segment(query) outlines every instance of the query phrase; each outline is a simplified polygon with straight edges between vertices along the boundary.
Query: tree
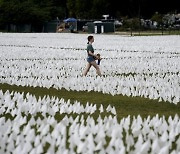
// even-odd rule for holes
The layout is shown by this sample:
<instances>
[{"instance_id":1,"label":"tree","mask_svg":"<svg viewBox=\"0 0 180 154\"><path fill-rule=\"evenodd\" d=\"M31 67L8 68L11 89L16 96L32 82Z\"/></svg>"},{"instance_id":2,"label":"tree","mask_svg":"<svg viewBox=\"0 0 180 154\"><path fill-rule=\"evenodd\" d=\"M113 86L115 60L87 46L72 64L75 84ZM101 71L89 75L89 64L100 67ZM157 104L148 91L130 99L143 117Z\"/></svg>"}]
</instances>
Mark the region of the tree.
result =
<instances>
[{"instance_id":1,"label":"tree","mask_svg":"<svg viewBox=\"0 0 180 154\"><path fill-rule=\"evenodd\" d=\"M152 21L156 21L158 24L158 26L162 26L163 22L162 18L163 20L163 15L158 13L157 11L152 17L151 19Z\"/></svg>"},{"instance_id":2,"label":"tree","mask_svg":"<svg viewBox=\"0 0 180 154\"><path fill-rule=\"evenodd\" d=\"M163 19L163 15L158 13L157 11L152 17L151 20L154 21L155 21L159 24L157 25L162 31L162 36L164 32L164 26Z\"/></svg>"},{"instance_id":3,"label":"tree","mask_svg":"<svg viewBox=\"0 0 180 154\"><path fill-rule=\"evenodd\" d=\"M158 0L162 3L158 3L154 0L123 0L119 1L113 0L0 0L0 25L13 24L27 24L25 23L34 24L42 24L47 21L55 19L58 17L63 20L66 17L73 17L89 19L101 19L103 14L108 14L112 17L120 19L122 16L126 16L129 18L135 18L139 17L146 18L150 18L155 11L159 11L159 14L156 14L151 18L161 24L162 20L160 15L171 11L175 11L179 12L180 8L178 4L179 0L171 0L171 4L162 0Z\"/></svg>"},{"instance_id":4,"label":"tree","mask_svg":"<svg viewBox=\"0 0 180 154\"><path fill-rule=\"evenodd\" d=\"M84 19L88 18L90 9L90 8L89 4L88 6L89 2L88 0L76 0L76 4L75 9L76 7L76 12L75 13L77 18L81 18Z\"/></svg>"},{"instance_id":5,"label":"tree","mask_svg":"<svg viewBox=\"0 0 180 154\"><path fill-rule=\"evenodd\" d=\"M41 23L50 19L51 18L50 16L51 4L49 0L44 0L44 2L38 3L35 1L31 0L27 1L15 0L8 0L10 1L1 0L0 7L1 12L0 13L1 18L1 22L8 24L12 23L12 24L31 23Z\"/></svg>"},{"instance_id":6,"label":"tree","mask_svg":"<svg viewBox=\"0 0 180 154\"><path fill-rule=\"evenodd\" d=\"M102 15L105 14L109 14L109 10L110 8L109 7L110 5L108 1L106 0L93 0L91 13L94 18L102 18Z\"/></svg>"},{"instance_id":7,"label":"tree","mask_svg":"<svg viewBox=\"0 0 180 154\"><path fill-rule=\"evenodd\" d=\"M67 5L68 13L70 17L76 17L76 13L74 12L76 12L75 8L76 4L76 0L67 0Z\"/></svg>"}]
</instances>

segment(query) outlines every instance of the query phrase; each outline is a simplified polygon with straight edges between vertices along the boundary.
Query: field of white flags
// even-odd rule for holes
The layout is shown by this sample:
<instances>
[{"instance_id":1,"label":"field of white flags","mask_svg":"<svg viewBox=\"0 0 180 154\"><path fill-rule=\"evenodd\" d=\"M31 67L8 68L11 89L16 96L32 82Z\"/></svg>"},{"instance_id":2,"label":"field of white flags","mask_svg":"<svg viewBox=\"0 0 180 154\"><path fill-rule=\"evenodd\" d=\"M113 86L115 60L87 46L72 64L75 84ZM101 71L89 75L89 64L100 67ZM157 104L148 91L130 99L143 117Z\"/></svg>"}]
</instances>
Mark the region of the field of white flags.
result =
<instances>
[{"instance_id":1,"label":"field of white flags","mask_svg":"<svg viewBox=\"0 0 180 154\"><path fill-rule=\"evenodd\" d=\"M98 106L87 103L84 107L80 102L75 102L71 104L63 99L45 97L37 99L33 95L6 91L6 93L0 92L0 115L4 113L11 115L8 119L2 116L0 119L0 153L12 153L17 154L21 153L24 154L28 153L32 154L47 153L51 154L56 153L61 153L65 154L72 153L86 153L90 154L97 153L103 153L112 154L116 153L120 154L131 153L140 153L144 154L148 153L161 154L176 154L180 153L180 118L176 114L173 119L170 115L166 121L165 117L159 117L158 114L152 118L148 117L144 119L139 116L135 117L131 120L129 116L118 121L116 115L116 109L110 105L105 109L102 104ZM61 120L57 120L55 113L66 114ZM92 118L95 112L99 112L99 117L96 119ZM104 112L109 113L109 115L102 118L100 114ZM76 117L72 117L71 113L77 113Z\"/></svg>"},{"instance_id":2,"label":"field of white flags","mask_svg":"<svg viewBox=\"0 0 180 154\"><path fill-rule=\"evenodd\" d=\"M0 34L0 83L5 83L25 86L42 87L50 88L51 87L58 89L64 88L68 90L85 91L94 91L106 93L114 95L119 94L130 96L139 96L152 99L157 99L160 101L167 101L171 103L177 104L180 100L180 36L129 37L126 37L110 35L95 35L94 49L96 53L100 53L103 59L100 66L103 76L101 77L96 77L96 71L92 68L87 77L83 77L82 73L86 65L87 52L86 51L87 35L57 34Z\"/></svg>"},{"instance_id":3,"label":"field of white flags","mask_svg":"<svg viewBox=\"0 0 180 154\"><path fill-rule=\"evenodd\" d=\"M56 34L32 34L0 33L0 153L31 154L50 153L67 154L76 153L127 154L145 154L149 153L156 154L180 154L180 124L179 111L173 115L167 116L174 107L180 109L180 36L149 36L133 37L114 35L94 35L95 41L93 45L96 53L100 53L102 58L100 67L102 74L100 78L93 67L85 78L82 74L87 64L86 59L87 55L86 48L88 34L70 34L66 33ZM111 95L112 99L117 96L137 98L138 97L156 101L156 108L160 107L159 103L164 103L165 106L170 103L173 107L164 109L167 113L166 116L154 113L154 116L148 116L144 118L140 114L136 116L131 115L118 119L119 109L118 103L112 105L110 100L105 106L98 98L92 104L90 99L85 103L78 101L45 95L42 97L38 97L28 92L19 92L13 89L13 85L27 89L27 87L46 89L55 89L61 92L62 88L72 94L73 91L80 92L93 92ZM7 90L3 90L3 85L7 85ZM147 104L147 108L151 108L151 104Z\"/></svg>"}]
</instances>

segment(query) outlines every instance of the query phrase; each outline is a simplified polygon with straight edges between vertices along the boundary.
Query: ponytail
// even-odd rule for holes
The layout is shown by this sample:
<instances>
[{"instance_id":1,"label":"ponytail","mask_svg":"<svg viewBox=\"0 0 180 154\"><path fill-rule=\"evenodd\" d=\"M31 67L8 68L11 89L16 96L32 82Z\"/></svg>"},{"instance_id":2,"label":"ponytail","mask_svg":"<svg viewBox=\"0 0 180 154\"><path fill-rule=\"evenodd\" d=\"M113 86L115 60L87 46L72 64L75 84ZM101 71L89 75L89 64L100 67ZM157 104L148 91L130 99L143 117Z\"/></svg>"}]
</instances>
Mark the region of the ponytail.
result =
<instances>
[{"instance_id":1,"label":"ponytail","mask_svg":"<svg viewBox=\"0 0 180 154\"><path fill-rule=\"evenodd\" d=\"M90 40L93 39L93 36L92 35L88 36L87 40L88 38L88 43L86 44L89 44Z\"/></svg>"}]
</instances>

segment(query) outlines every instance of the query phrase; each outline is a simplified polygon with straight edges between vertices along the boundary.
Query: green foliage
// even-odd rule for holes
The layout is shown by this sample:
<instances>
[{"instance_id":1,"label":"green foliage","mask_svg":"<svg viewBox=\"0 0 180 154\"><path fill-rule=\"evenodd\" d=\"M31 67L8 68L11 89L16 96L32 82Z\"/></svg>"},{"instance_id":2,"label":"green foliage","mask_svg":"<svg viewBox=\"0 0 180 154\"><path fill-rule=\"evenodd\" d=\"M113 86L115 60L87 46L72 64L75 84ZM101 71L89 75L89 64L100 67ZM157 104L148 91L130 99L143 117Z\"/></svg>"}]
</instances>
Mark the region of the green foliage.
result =
<instances>
[{"instance_id":1,"label":"green foliage","mask_svg":"<svg viewBox=\"0 0 180 154\"><path fill-rule=\"evenodd\" d=\"M154 3L149 0L143 0L145 1L139 0L140 1L130 0L115 1L107 0L0 0L0 25L5 24L3 25L12 24L22 24L20 23L26 24L30 23L31 24L41 24L47 21L57 19L55 18L63 19L68 17L72 17L84 19L101 19L103 14L110 14L111 17L114 17L119 19L123 16L128 16L128 18L141 17L147 15L150 17L154 11L155 8L158 12L157 5L154 9ZM153 15L152 20L157 21L160 25L162 21L162 15L159 13ZM172 4L176 7L176 4ZM174 10L172 9L167 12Z\"/></svg>"},{"instance_id":2,"label":"green foliage","mask_svg":"<svg viewBox=\"0 0 180 154\"><path fill-rule=\"evenodd\" d=\"M51 19L56 19L58 17L60 19L64 19L64 18L66 15L66 11L64 7L58 6L60 7L53 6L50 11L51 13L50 12Z\"/></svg>"},{"instance_id":3,"label":"green foliage","mask_svg":"<svg viewBox=\"0 0 180 154\"><path fill-rule=\"evenodd\" d=\"M82 18L91 19L102 18L102 15L105 14L109 14L110 4L109 0L91 0L93 1L85 0L67 0L67 10L68 8L69 17L73 17Z\"/></svg>"},{"instance_id":4,"label":"green foliage","mask_svg":"<svg viewBox=\"0 0 180 154\"><path fill-rule=\"evenodd\" d=\"M123 28L126 29L136 30L139 29L140 23L140 22L139 18L133 18L129 19L125 18L123 24Z\"/></svg>"},{"instance_id":5,"label":"green foliage","mask_svg":"<svg viewBox=\"0 0 180 154\"><path fill-rule=\"evenodd\" d=\"M102 18L103 13L104 14L108 14L109 7L108 9L109 5L110 4L106 1L108 0L93 0L93 2L92 15L96 18Z\"/></svg>"},{"instance_id":6,"label":"green foliage","mask_svg":"<svg viewBox=\"0 0 180 154\"><path fill-rule=\"evenodd\" d=\"M36 0L30 0L26 1L20 0L8 0L10 1L1 0L0 3L0 22L4 24L10 24L33 23L40 24L46 21L51 20L58 16L60 17L64 17L65 13L65 9L62 7L61 6L57 7L55 5L57 4L52 0L40 0L42 1Z\"/></svg>"},{"instance_id":7,"label":"green foliage","mask_svg":"<svg viewBox=\"0 0 180 154\"><path fill-rule=\"evenodd\" d=\"M88 3L90 3L86 0L75 0L76 2L76 10L75 14L76 12L76 17L79 18L87 18L88 17L88 13L90 9L88 6Z\"/></svg>"},{"instance_id":8,"label":"green foliage","mask_svg":"<svg viewBox=\"0 0 180 154\"><path fill-rule=\"evenodd\" d=\"M154 21L155 21L159 24L157 25L161 25L163 21L162 18L163 20L163 15L158 13L157 11L152 17L151 20Z\"/></svg>"},{"instance_id":9,"label":"green foliage","mask_svg":"<svg viewBox=\"0 0 180 154\"><path fill-rule=\"evenodd\" d=\"M67 0L67 6L69 13L70 18L71 17L75 16L75 12L76 0Z\"/></svg>"}]
</instances>

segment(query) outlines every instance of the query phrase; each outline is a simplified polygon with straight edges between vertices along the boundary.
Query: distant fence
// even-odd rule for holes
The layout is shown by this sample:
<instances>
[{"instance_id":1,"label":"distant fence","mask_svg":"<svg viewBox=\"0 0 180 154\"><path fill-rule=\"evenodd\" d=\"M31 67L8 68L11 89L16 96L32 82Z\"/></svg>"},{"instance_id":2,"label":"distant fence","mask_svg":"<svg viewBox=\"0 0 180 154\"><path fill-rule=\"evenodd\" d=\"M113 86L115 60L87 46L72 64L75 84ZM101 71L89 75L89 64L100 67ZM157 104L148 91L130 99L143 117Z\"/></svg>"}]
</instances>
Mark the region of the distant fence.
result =
<instances>
[{"instance_id":1,"label":"distant fence","mask_svg":"<svg viewBox=\"0 0 180 154\"><path fill-rule=\"evenodd\" d=\"M129 33L129 35L133 36L137 35L141 36L142 35L180 35L180 29L163 29L165 30L160 29L152 30L153 29L139 30L132 30L128 29L130 30L125 31Z\"/></svg>"}]
</instances>

